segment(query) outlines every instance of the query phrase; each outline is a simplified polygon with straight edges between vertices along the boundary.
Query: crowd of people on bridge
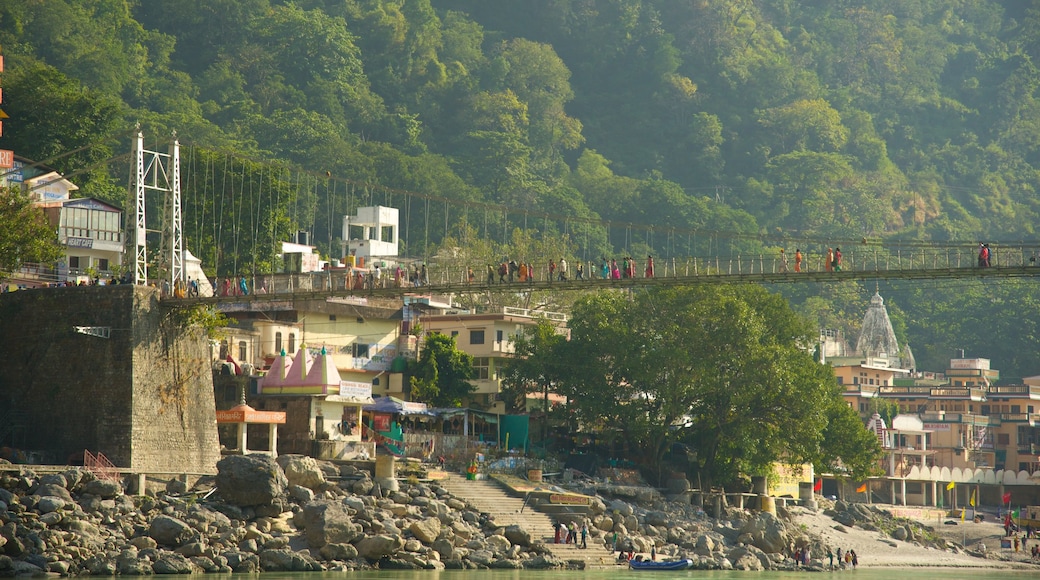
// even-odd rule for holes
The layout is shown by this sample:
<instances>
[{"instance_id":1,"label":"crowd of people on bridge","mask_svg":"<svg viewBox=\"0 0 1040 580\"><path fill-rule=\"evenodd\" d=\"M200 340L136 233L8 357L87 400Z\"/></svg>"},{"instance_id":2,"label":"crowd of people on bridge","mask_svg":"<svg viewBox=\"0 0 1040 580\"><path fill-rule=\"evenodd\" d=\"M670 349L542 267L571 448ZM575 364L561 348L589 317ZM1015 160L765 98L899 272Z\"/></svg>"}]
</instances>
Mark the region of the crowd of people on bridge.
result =
<instances>
[{"instance_id":1,"label":"crowd of people on bridge","mask_svg":"<svg viewBox=\"0 0 1040 580\"><path fill-rule=\"evenodd\" d=\"M562 257L558 260L550 259L543 269L539 269L529 261L504 258L497 266L490 263L486 264L486 273L485 284L490 285L496 284L531 283L543 279L550 283L570 281L572 275L568 261ZM610 280L630 279L639 277L640 269L633 257L625 256L619 266L617 259L601 258L599 268L588 275L585 269L585 263L578 261L574 264L573 278L576 282L596 278ZM648 254L645 266L641 271L644 278L652 278L656 275L653 256ZM466 279L468 284L477 283L474 272L471 266L467 271Z\"/></svg>"}]
</instances>

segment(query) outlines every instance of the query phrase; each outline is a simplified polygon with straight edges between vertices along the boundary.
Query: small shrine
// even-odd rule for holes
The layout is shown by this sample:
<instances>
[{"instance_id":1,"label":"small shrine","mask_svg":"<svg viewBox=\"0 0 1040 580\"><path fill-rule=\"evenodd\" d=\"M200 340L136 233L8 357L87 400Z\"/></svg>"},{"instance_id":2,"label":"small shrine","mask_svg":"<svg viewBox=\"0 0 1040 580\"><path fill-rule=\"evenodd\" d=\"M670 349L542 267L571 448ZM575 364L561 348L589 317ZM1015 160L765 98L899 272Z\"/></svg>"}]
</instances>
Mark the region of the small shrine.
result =
<instances>
[{"instance_id":1,"label":"small shrine","mask_svg":"<svg viewBox=\"0 0 1040 580\"><path fill-rule=\"evenodd\" d=\"M288 434L294 452L307 453L319 458L329 459L342 458L357 454L372 456L374 452L370 445L361 446L361 407L373 403L371 384L341 380L338 369L324 347L314 355L302 344L300 350L290 359L284 351L274 359L268 372L258 382L259 395L269 404L275 401L294 415L290 423L301 427ZM306 423L302 418L306 412ZM301 430L304 424L308 430Z\"/></svg>"},{"instance_id":2,"label":"small shrine","mask_svg":"<svg viewBox=\"0 0 1040 580\"><path fill-rule=\"evenodd\" d=\"M239 405L227 410L216 410L216 419L218 424L237 424L237 448L232 451L242 454L257 453L264 453L277 457L278 425L286 423L286 413L277 411L259 411L246 404L244 389L240 399ZM249 424L267 424L269 429L268 436L269 450L250 450L248 446L248 428Z\"/></svg>"}]
</instances>

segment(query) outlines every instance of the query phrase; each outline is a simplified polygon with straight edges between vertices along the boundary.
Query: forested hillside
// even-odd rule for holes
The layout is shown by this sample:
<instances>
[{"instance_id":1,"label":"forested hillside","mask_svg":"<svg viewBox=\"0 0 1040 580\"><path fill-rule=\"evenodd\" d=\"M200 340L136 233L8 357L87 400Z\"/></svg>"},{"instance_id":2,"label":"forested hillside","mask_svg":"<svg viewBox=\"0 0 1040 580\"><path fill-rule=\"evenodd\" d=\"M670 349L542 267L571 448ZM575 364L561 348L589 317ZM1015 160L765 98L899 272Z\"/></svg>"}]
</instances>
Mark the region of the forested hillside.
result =
<instances>
[{"instance_id":1,"label":"forested hillside","mask_svg":"<svg viewBox=\"0 0 1040 580\"><path fill-rule=\"evenodd\" d=\"M498 204L514 210L513 216L479 210L459 215L446 206L409 213L411 223L443 223L423 243L471 247L474 232L504 231L472 255L579 256L772 252L784 246L820 253L830 242L863 239L1010 243L1036 239L1040 183L1040 2L984 0L306 0L8 0L0 5L0 48L5 57L2 148L39 160L101 142L51 164L80 184L80 193L125 204L126 168L105 161L129 150L127 132L139 121L150 136L178 133L183 142L199 146L196 161L216 173L227 151L240 157L220 170L234 178L274 161L326 176L345 187L419 193L459 204ZM985 358L1012 377L1040 372L1034 329L1040 296L1031 283L996 284L882 286L902 340L910 340L921 367L941 371L956 347ZM291 188L269 177L262 228L274 236L308 228L329 254L337 248L335 225L348 204ZM853 335L873 288L848 286L783 288L802 310ZM269 239L217 250L222 241L198 235L196 250L212 268L272 267ZM609 227L606 221L654 225L657 237ZM667 231L699 232L677 245ZM526 223L525 212L557 216ZM575 231L565 218L593 220ZM212 212L213 202L185 212Z\"/></svg>"}]
</instances>

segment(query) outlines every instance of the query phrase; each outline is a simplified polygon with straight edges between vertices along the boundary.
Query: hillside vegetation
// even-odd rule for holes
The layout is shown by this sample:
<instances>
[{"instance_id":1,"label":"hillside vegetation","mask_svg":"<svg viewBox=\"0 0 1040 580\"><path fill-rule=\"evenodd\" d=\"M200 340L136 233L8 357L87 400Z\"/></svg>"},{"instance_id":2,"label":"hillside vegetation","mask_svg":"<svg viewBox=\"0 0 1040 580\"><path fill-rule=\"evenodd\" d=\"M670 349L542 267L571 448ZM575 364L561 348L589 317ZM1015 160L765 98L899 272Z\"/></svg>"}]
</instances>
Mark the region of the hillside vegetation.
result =
<instances>
[{"instance_id":1,"label":"hillside vegetation","mask_svg":"<svg viewBox=\"0 0 1040 580\"><path fill-rule=\"evenodd\" d=\"M337 253L338 217L366 196L379 202L391 192L416 192L446 201L409 211L407 227L427 226L422 248L406 239L411 254L431 254L430 245L471 245L474 234L495 233L485 253L529 252L583 257L771 252L784 246L822 253L829 243L867 239L1009 243L1035 239L1040 207L1040 70L1040 7L1034 2L983 0L494 0L9 0L0 5L0 46L6 59L3 110L9 114L0 146L39 161L97 143L51 164L81 186L79 193L125 204L126 166L106 161L129 150L127 133L138 121L152 140L176 130L183 142L199 146L191 160L213 177L191 185L204 193L185 215L213 221L229 181L254 198L252 234L230 243L194 230L190 245L217 273L273 267L272 240L297 229L310 229L327 254ZM956 348L987 358L1011 377L1035 373L1037 293L1031 283L883 287L901 340L911 342L921 367L941 371ZM801 310L852 334L873 288L848 285L783 289ZM270 163L330 176L336 184L300 189ZM607 222L653 225L653 231L603 225ZM484 204L500 204L513 212L490 212Z\"/></svg>"}]
</instances>

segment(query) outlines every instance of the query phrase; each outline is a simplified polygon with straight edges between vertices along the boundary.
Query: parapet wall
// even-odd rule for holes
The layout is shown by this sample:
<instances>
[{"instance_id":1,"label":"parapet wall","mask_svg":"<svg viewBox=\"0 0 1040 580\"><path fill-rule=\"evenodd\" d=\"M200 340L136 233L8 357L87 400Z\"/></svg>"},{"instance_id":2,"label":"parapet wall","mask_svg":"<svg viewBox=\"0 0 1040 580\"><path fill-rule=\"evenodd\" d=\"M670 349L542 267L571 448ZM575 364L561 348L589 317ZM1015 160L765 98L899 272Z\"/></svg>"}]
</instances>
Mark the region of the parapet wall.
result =
<instances>
[{"instance_id":1,"label":"parapet wall","mask_svg":"<svg viewBox=\"0 0 1040 580\"><path fill-rule=\"evenodd\" d=\"M176 312L159 306L157 289L126 285L42 289L0 294L0 418L7 416L12 423L7 430L0 424L0 446L8 445L36 452L37 456L59 463L73 461L84 449L103 453L117 466L148 473L213 473L220 456L216 424L208 339L200 332L185 330ZM95 327L104 337L76 332L76 327Z\"/></svg>"}]
</instances>

